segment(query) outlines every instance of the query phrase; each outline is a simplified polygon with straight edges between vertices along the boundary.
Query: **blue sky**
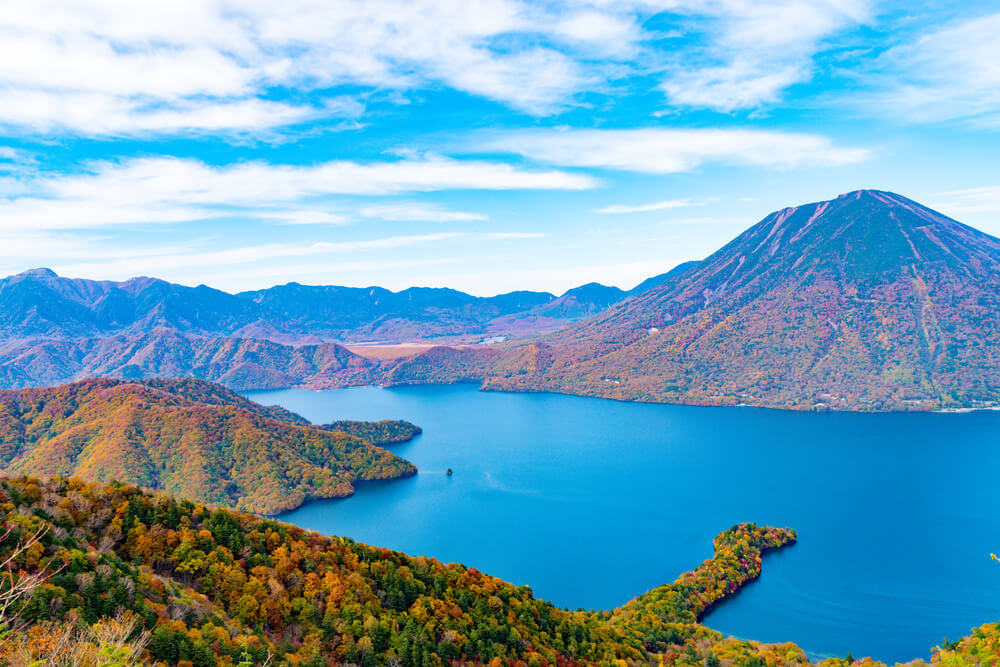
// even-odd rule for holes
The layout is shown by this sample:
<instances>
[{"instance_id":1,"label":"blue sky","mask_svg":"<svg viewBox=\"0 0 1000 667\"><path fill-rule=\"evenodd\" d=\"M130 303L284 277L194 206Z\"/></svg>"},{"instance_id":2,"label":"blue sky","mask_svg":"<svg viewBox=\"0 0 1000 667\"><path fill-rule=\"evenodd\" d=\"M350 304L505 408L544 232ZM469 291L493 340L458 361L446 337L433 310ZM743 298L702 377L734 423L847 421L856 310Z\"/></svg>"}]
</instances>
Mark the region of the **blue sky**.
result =
<instances>
[{"instance_id":1,"label":"blue sky","mask_svg":"<svg viewBox=\"0 0 1000 667\"><path fill-rule=\"evenodd\" d=\"M255 2L96 0L88 3L41 0L0 9L0 274L45 265L64 275L117 280L143 274L235 291L285 283L452 287L484 295L519 289L559 291L592 280L627 288L684 260L701 258L773 210L864 188L890 189L1000 236L1000 11L995 3L876 2L872 0L700 0L556 2L501 0Z\"/></svg>"}]
</instances>

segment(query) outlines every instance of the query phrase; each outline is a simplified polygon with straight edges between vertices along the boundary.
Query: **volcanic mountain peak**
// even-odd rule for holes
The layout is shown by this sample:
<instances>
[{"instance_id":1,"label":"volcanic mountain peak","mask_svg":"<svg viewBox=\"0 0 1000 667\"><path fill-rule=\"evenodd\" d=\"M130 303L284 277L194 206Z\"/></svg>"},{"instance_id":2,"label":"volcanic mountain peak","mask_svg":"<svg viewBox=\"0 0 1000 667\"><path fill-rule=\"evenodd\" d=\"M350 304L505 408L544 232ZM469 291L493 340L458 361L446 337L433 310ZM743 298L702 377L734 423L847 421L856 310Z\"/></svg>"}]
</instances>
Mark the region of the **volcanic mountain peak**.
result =
<instances>
[{"instance_id":1,"label":"volcanic mountain peak","mask_svg":"<svg viewBox=\"0 0 1000 667\"><path fill-rule=\"evenodd\" d=\"M785 208L770 214L748 232L760 227L771 226L775 227L788 226L799 230L790 240L801 238L806 229L818 223L833 224L844 227L855 225L891 226L895 225L911 229L930 225L962 230L981 237L992 238L945 215L906 197L892 192L868 189L863 189L842 194L834 199Z\"/></svg>"},{"instance_id":2,"label":"volcanic mountain peak","mask_svg":"<svg viewBox=\"0 0 1000 667\"><path fill-rule=\"evenodd\" d=\"M43 267L29 269L13 277L28 278L54 278L59 277L57 273L51 269Z\"/></svg>"},{"instance_id":3,"label":"volcanic mountain peak","mask_svg":"<svg viewBox=\"0 0 1000 667\"><path fill-rule=\"evenodd\" d=\"M821 276L845 287L878 284L923 270L943 271L970 276L994 275L1000 268L1000 240L967 226L898 194L875 190L858 190L833 199L780 210L769 215L704 261L673 289L650 290L649 298L668 292L713 300L742 286L771 287L781 284L792 285Z\"/></svg>"},{"instance_id":4,"label":"volcanic mountain peak","mask_svg":"<svg viewBox=\"0 0 1000 667\"><path fill-rule=\"evenodd\" d=\"M491 378L491 387L545 389L626 398L807 407L817 405L863 409L993 405L1000 400L997 370L1000 366L1000 240L895 193L861 189L833 199L775 211L715 253L666 284L654 288L550 339L555 360L533 378L522 376Z\"/></svg>"}]
</instances>

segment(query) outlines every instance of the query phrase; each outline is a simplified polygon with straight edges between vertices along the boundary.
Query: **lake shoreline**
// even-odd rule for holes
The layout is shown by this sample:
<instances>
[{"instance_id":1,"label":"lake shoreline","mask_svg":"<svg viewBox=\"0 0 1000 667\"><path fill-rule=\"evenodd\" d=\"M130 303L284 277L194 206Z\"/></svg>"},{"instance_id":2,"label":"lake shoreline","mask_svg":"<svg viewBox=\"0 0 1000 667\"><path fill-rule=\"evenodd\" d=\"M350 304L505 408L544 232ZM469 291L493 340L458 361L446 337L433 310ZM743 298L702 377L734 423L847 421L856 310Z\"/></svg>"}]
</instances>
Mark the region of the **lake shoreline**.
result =
<instances>
[{"instance_id":1,"label":"lake shoreline","mask_svg":"<svg viewBox=\"0 0 1000 667\"><path fill-rule=\"evenodd\" d=\"M868 414L961 413L1000 410L1000 405L948 407L921 407L904 404L885 409L848 407L838 407L827 404L778 405L759 402L748 402L738 397L720 397L719 401L705 400L678 400L659 397L630 397L606 395L599 392L577 392L550 387L534 388L521 386L510 388L489 384L489 380L476 380L464 379L456 382L414 382L382 383L376 382L356 383L346 382L342 384L333 382L299 384L282 389L269 388L253 389L239 389L240 393L278 392L290 389L300 389L318 392L363 387L386 389L406 387L461 386L477 386L478 391L493 393L518 394L547 394L599 399L627 403L715 408L720 407L733 407L795 412L823 412Z\"/></svg>"},{"instance_id":2,"label":"lake shoreline","mask_svg":"<svg viewBox=\"0 0 1000 667\"><path fill-rule=\"evenodd\" d=\"M539 597L565 608L613 609L706 559L705 542L721 526L740 518L768 525L789 525L810 538L793 549L768 556L768 575L745 587L731 602L714 607L706 622L727 635L794 641L816 655L869 655L889 662L924 654L945 635L958 638L994 616L1000 601L1000 577L985 554L995 550L1000 520L986 509L1000 504L1000 493L990 475L1000 463L995 441L1000 411L986 411L933 419L910 412L880 413L707 409L711 407L602 400L565 394L478 391L475 385L437 384L386 388L360 387L327 392L297 389L260 395L314 421L392 417L421 425L420 439L391 449L420 468L419 474L402 484L359 484L350 502L333 505L312 501L280 518L300 526L447 562L467 562L505 580L531 585ZM951 526L946 549L940 542L942 526Z\"/></svg>"}]
</instances>

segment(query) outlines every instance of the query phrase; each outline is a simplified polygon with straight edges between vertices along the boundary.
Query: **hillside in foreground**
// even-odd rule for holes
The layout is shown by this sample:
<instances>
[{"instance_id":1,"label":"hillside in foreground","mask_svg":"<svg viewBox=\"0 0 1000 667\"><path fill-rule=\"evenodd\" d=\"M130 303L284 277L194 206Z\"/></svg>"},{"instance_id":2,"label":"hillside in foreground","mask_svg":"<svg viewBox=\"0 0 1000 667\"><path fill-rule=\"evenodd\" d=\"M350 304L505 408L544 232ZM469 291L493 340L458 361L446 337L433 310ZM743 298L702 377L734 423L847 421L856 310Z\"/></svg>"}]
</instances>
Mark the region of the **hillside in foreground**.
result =
<instances>
[{"instance_id":1,"label":"hillside in foreground","mask_svg":"<svg viewBox=\"0 0 1000 667\"><path fill-rule=\"evenodd\" d=\"M301 417L278 407L260 406L221 386L194 380L152 380L141 382L100 379L55 387L0 392L0 472L41 476L78 476L98 482L118 481L166 491L193 500L270 514L295 508L307 499L350 496L357 481L389 479L415 474L415 467L392 453L334 427L313 427ZM402 422L352 423L346 429L378 436L385 442L410 438L420 430Z\"/></svg>"},{"instance_id":2,"label":"hillside in foreground","mask_svg":"<svg viewBox=\"0 0 1000 667\"><path fill-rule=\"evenodd\" d=\"M73 479L0 478L0 562L16 553L12 571L15 579L46 572L48 580L7 610L8 621L17 613L18 632L0 644L0 666L9 658L47 659L53 641L67 625L88 626L123 611L150 632L145 645L147 659L166 665L233 665L247 655L259 666L271 655L275 664L319 666L337 664L419 666L463 663L502 666L601 664L745 665L749 666L811 664L804 651L792 644L768 644L728 638L698 623L706 610L761 574L762 553L795 541L794 531L739 524L716 537L714 556L693 570L615 610L602 612L564 611L534 597L529 587L518 587L459 564L449 564L309 532L284 523L151 494L130 486L89 484ZM989 664L1000 636L1000 624L990 624L932 656L935 665ZM19 553L16 546L43 529L39 543ZM824 660L827 667L851 664L841 659ZM868 659L854 664L877 665Z\"/></svg>"}]
</instances>

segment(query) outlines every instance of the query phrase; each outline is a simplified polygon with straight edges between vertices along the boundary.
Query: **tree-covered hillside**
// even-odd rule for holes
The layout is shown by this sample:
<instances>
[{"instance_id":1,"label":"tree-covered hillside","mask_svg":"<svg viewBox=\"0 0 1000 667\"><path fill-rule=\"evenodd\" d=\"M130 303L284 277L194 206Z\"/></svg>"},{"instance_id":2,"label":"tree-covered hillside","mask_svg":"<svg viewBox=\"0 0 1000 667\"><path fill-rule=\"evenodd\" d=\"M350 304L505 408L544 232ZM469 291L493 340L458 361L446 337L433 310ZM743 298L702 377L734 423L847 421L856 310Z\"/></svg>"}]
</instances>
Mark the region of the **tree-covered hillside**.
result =
<instances>
[{"instance_id":1,"label":"tree-covered hillside","mask_svg":"<svg viewBox=\"0 0 1000 667\"><path fill-rule=\"evenodd\" d=\"M705 610L760 574L762 553L795 541L795 532L740 523L715 538L715 556L674 582L644 594L618 610L602 612L564 611L534 597L528 587L509 584L465 565L449 564L309 532L284 523L145 492L131 486L96 484L73 479L0 478L0 563L14 555L8 578L0 578L0 601L12 588L38 574L45 581L20 596L1 614L9 633L0 650L0 665L18 655L44 660L53 640L71 626L84 630L107 617L131 618L148 662L187 666L234 665L247 655L252 662L310 666L338 664L416 666L466 663L517 666L593 664L764 665L810 664L805 652L791 644L768 645L724 637L698 623ZM935 664L995 664L1000 628L992 624L934 654ZM33 535L41 536L37 544L18 550ZM826 660L827 667L845 666L844 660Z\"/></svg>"},{"instance_id":2,"label":"tree-covered hillside","mask_svg":"<svg viewBox=\"0 0 1000 667\"><path fill-rule=\"evenodd\" d=\"M300 417L280 408L259 406L222 387L192 380L156 380L144 382L98 379L50 388L0 392L0 471L37 475L74 475L96 481L118 481L166 491L201 502L232 506L254 512L275 513L296 507L308 499L350 496L356 481L396 478L416 473L414 465L354 435L310 426Z\"/></svg>"},{"instance_id":3,"label":"tree-covered hillside","mask_svg":"<svg viewBox=\"0 0 1000 667\"><path fill-rule=\"evenodd\" d=\"M381 420L377 422L370 422L350 420L340 420L318 427L326 430L343 432L363 439L374 445L381 446L409 441L421 433L421 429L413 424L400 420Z\"/></svg>"},{"instance_id":4,"label":"tree-covered hillside","mask_svg":"<svg viewBox=\"0 0 1000 667\"><path fill-rule=\"evenodd\" d=\"M830 200L777 211L671 282L648 291L550 339L552 363L538 371L488 375L489 387L510 390L548 390L619 398L703 404L745 404L783 407L873 410L995 405L1000 401L1000 240L894 193L863 190Z\"/></svg>"}]
</instances>

